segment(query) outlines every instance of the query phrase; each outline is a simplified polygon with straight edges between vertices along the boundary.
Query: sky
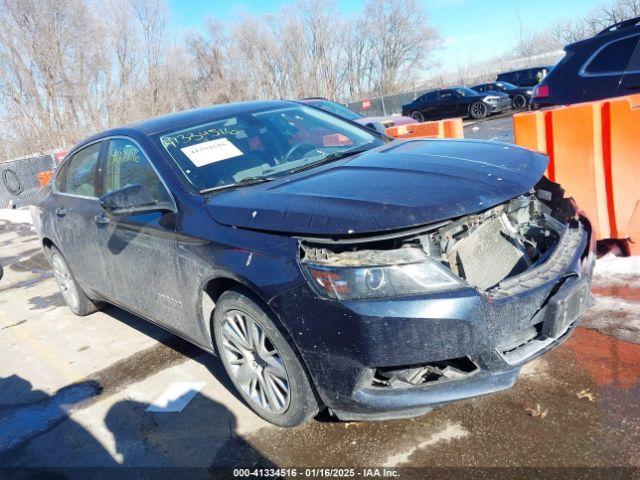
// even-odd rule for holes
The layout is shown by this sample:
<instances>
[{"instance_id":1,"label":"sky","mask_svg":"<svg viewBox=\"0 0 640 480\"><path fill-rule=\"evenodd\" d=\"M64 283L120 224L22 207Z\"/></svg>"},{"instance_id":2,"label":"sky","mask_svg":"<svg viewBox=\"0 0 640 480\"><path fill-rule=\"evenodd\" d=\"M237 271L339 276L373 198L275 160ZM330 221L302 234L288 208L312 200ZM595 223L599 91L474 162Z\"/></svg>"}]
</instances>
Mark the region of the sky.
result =
<instances>
[{"instance_id":1,"label":"sky","mask_svg":"<svg viewBox=\"0 0 640 480\"><path fill-rule=\"evenodd\" d=\"M484 59L503 53L518 39L520 30L520 21L526 31L540 30L557 21L584 15L595 7L609 3L605 0L530 0L526 1L510 0L422 0L431 24L439 30L444 40L444 46L437 54L436 59L443 70L455 70L457 66ZM255 15L275 13L284 5L294 3L290 0L251 0L231 1L209 0L169 0L169 9L174 25L183 30L202 28L204 19L209 16L223 22L232 21L244 12L250 12ZM366 0L336 0L343 15L353 15L362 10Z\"/></svg>"}]
</instances>

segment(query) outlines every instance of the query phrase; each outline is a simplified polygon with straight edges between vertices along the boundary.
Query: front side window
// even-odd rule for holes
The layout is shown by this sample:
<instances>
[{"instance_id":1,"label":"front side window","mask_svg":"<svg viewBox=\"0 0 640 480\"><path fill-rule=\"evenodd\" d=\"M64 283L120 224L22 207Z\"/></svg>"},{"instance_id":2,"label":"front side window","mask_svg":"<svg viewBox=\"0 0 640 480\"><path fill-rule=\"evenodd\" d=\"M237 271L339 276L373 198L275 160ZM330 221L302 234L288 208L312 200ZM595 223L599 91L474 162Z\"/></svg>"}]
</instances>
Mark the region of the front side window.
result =
<instances>
[{"instance_id":1,"label":"front side window","mask_svg":"<svg viewBox=\"0 0 640 480\"><path fill-rule=\"evenodd\" d=\"M100 141L81 150L74 154L65 162L56 176L56 187L59 192L87 197L97 197L97 176L98 162L101 145Z\"/></svg>"},{"instance_id":2,"label":"front side window","mask_svg":"<svg viewBox=\"0 0 640 480\"><path fill-rule=\"evenodd\" d=\"M624 72L627 67L638 44L638 40L640 37L637 35L632 37L628 37L614 42L603 48L588 64L585 69L586 74L614 74Z\"/></svg>"},{"instance_id":3,"label":"front side window","mask_svg":"<svg viewBox=\"0 0 640 480\"><path fill-rule=\"evenodd\" d=\"M460 88L456 90L456 93L461 97L470 96L474 96L478 93L468 88Z\"/></svg>"},{"instance_id":4,"label":"front side window","mask_svg":"<svg viewBox=\"0 0 640 480\"><path fill-rule=\"evenodd\" d=\"M346 152L372 148L385 143L378 136L324 112L304 105L287 105L244 112L180 130L154 135L153 139L158 142L180 169L189 182L200 191L233 185L241 182L290 174L292 170L302 168Z\"/></svg>"},{"instance_id":5,"label":"front side window","mask_svg":"<svg viewBox=\"0 0 640 480\"><path fill-rule=\"evenodd\" d=\"M500 82L496 84L497 87L503 91L507 91L517 89L518 87L508 82Z\"/></svg>"},{"instance_id":6,"label":"front side window","mask_svg":"<svg viewBox=\"0 0 640 480\"><path fill-rule=\"evenodd\" d=\"M346 107L337 103L325 100L318 100L316 101L310 101L309 104L316 107L334 114L353 121L364 117L350 110Z\"/></svg>"},{"instance_id":7,"label":"front side window","mask_svg":"<svg viewBox=\"0 0 640 480\"><path fill-rule=\"evenodd\" d=\"M425 102L431 102L437 100L438 94L438 92L432 92L425 94L421 97L420 96L420 101Z\"/></svg>"},{"instance_id":8,"label":"front side window","mask_svg":"<svg viewBox=\"0 0 640 480\"><path fill-rule=\"evenodd\" d=\"M129 186L138 185L144 186L146 190L157 203L171 202L169 195L150 163L138 145L129 139L120 138L110 140L108 145L103 180L103 195Z\"/></svg>"}]
</instances>

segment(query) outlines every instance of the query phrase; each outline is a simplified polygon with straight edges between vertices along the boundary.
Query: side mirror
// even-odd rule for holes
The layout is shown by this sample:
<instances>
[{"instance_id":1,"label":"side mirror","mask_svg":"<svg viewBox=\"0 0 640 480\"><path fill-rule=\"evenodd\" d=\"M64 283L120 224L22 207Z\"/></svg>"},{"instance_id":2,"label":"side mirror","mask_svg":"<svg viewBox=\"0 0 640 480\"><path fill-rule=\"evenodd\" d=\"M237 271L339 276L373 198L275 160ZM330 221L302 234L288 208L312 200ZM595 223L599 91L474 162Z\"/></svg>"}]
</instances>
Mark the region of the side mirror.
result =
<instances>
[{"instance_id":1,"label":"side mirror","mask_svg":"<svg viewBox=\"0 0 640 480\"><path fill-rule=\"evenodd\" d=\"M98 199L100 205L109 215L124 215L136 212L165 211L170 211L173 209L165 202L160 203L154 200L146 188L142 185L134 184L106 194Z\"/></svg>"}]
</instances>

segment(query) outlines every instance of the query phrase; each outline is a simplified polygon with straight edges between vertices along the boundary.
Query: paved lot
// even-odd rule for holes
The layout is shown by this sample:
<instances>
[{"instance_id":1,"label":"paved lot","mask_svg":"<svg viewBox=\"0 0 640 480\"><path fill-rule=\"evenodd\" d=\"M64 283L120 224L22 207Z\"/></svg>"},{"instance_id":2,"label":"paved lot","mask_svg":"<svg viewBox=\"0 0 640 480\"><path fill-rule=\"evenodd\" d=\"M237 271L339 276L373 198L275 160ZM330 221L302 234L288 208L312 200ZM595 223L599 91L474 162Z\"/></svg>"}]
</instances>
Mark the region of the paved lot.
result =
<instances>
[{"instance_id":1,"label":"paved lot","mask_svg":"<svg viewBox=\"0 0 640 480\"><path fill-rule=\"evenodd\" d=\"M640 274L640 261L607 257L599 264L594 290L598 301L567 344L525 367L514 389L448 406L416 419L366 423L339 423L323 417L293 430L274 427L257 418L233 393L225 374L216 359L147 322L114 307L83 318L73 316L64 305L30 225L0 221L0 256L6 275L0 282L0 467L154 467L305 466L470 467L640 467ZM150 412L146 409L167 391L182 388L198 391L180 412ZM506 479L512 470L496 471ZM559 470L565 477L573 472ZM599 470L613 476L613 470Z\"/></svg>"},{"instance_id":2,"label":"paved lot","mask_svg":"<svg viewBox=\"0 0 640 480\"><path fill-rule=\"evenodd\" d=\"M514 142L512 112L505 114L497 115L483 120L475 121L467 121L464 125L464 132L465 138L482 139L512 143Z\"/></svg>"}]
</instances>

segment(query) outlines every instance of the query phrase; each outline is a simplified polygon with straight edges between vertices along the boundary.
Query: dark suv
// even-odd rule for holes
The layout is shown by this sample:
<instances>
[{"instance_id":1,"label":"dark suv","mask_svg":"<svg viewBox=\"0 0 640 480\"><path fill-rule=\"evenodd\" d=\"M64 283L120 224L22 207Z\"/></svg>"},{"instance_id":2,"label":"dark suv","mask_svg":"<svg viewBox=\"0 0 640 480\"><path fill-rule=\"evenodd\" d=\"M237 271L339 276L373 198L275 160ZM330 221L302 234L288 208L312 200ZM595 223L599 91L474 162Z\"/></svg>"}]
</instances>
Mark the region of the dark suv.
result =
<instances>
[{"instance_id":1,"label":"dark suv","mask_svg":"<svg viewBox=\"0 0 640 480\"><path fill-rule=\"evenodd\" d=\"M496 82L508 82L514 85L524 87L530 87L539 83L554 67L550 66L540 66L542 67L537 67L501 73L496 77Z\"/></svg>"},{"instance_id":2,"label":"dark suv","mask_svg":"<svg viewBox=\"0 0 640 480\"><path fill-rule=\"evenodd\" d=\"M534 89L532 107L537 108L597 100L640 92L640 18L639 17L612 25L595 36L565 47L565 56L545 79Z\"/></svg>"}]
</instances>

